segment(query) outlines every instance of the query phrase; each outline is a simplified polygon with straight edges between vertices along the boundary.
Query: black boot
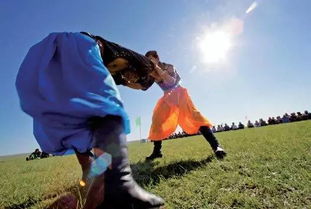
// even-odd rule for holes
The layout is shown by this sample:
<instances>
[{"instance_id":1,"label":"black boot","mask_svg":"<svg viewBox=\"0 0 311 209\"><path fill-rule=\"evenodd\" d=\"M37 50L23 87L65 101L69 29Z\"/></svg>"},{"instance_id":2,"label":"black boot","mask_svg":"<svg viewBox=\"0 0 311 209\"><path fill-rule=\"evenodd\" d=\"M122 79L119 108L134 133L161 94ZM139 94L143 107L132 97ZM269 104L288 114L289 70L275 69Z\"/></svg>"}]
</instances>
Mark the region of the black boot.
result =
<instances>
[{"instance_id":1,"label":"black boot","mask_svg":"<svg viewBox=\"0 0 311 209\"><path fill-rule=\"evenodd\" d=\"M200 131L204 137L208 142L212 148L217 158L221 158L220 159L225 157L227 153L225 151L220 145L217 139L214 135L212 131L209 127L205 126L201 126L199 130L201 130Z\"/></svg>"},{"instance_id":2,"label":"black boot","mask_svg":"<svg viewBox=\"0 0 311 209\"><path fill-rule=\"evenodd\" d=\"M112 157L111 169L107 169L105 173L104 198L104 202L97 208L100 209L153 209L160 208L164 203L163 199L145 191L133 180L131 169L129 164L125 134L123 132L122 120L118 117L112 116L105 116L110 120L103 120L100 126L94 133L94 147L100 148L105 152L109 153Z\"/></svg>"},{"instance_id":3,"label":"black boot","mask_svg":"<svg viewBox=\"0 0 311 209\"><path fill-rule=\"evenodd\" d=\"M162 158L161 147L162 149L162 141L154 141L154 148L152 154L150 156L146 157L146 160L153 160L157 158Z\"/></svg>"}]
</instances>

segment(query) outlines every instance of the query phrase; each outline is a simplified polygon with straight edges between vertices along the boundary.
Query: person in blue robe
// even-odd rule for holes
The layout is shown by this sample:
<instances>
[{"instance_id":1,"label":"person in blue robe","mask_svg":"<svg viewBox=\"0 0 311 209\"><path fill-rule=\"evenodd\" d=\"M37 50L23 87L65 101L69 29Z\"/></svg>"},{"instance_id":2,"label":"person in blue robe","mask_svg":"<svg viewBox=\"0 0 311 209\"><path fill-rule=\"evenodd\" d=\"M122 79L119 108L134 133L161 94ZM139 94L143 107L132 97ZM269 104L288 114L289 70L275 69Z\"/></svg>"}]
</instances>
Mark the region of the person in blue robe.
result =
<instances>
[{"instance_id":1,"label":"person in blue robe","mask_svg":"<svg viewBox=\"0 0 311 209\"><path fill-rule=\"evenodd\" d=\"M16 86L22 110L33 118L33 133L43 152L55 155L61 155L75 153L83 171L83 180L87 181L88 191L84 208L102 208L111 207L124 209L129 208L157 208L165 203L161 198L147 192L137 185L132 176L127 153L126 136L130 131L129 120L116 85L123 85L136 89L147 90L155 81L148 75L153 69L153 64L145 57L133 51L112 42L106 40L99 36L94 36L86 32L78 33L62 32L60 33L52 33L38 43L31 47L20 67L16 80Z\"/></svg>"}]
</instances>

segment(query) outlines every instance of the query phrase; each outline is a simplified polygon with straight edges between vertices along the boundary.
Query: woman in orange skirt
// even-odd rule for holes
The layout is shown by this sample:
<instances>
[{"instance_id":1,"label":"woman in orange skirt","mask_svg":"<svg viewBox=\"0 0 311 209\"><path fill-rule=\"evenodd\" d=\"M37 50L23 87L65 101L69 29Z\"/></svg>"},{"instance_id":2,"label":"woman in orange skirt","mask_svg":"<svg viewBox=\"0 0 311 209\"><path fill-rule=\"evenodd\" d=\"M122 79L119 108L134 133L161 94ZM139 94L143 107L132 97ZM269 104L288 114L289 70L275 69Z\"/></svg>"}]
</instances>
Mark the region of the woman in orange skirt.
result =
<instances>
[{"instance_id":1,"label":"woman in orange skirt","mask_svg":"<svg viewBox=\"0 0 311 209\"><path fill-rule=\"evenodd\" d=\"M164 94L159 100L154 109L151 126L148 139L154 142L154 149L151 155L146 158L147 160L151 160L162 157L161 149L162 145L162 140L170 136L176 129L178 124L187 134L194 134L200 131L211 146L216 156L222 159L226 154L225 150L220 146L218 141L210 129L212 125L210 121L200 113L198 109L194 105L188 93L187 89L182 87L180 84L180 77L172 65L161 62L156 51L148 51L146 55L155 65L155 70L150 75L154 77L156 82L164 92Z\"/></svg>"}]
</instances>

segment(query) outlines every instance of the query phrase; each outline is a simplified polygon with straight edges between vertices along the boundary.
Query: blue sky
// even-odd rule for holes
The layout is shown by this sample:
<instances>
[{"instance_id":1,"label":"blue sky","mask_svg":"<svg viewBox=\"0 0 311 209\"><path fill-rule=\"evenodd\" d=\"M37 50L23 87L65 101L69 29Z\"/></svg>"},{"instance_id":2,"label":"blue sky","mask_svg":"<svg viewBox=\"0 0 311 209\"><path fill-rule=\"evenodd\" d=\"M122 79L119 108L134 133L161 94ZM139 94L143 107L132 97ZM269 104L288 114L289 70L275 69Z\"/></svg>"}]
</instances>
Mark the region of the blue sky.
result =
<instances>
[{"instance_id":1,"label":"blue sky","mask_svg":"<svg viewBox=\"0 0 311 209\"><path fill-rule=\"evenodd\" d=\"M29 0L25 1L15 0L0 0L0 86L0 143L0 155L30 152L38 146L32 134L32 119L20 110L14 83L19 66L30 47L51 32L60 31L88 31L142 53L152 49L157 49L163 62L174 64L183 79L183 85L188 89L195 104L214 124L227 123L257 119L280 115L286 112L311 111L310 99L311 91L311 33L310 14L311 0L260 0L256 1L257 7L248 14L244 13L254 1L250 0L166 0L151 1L145 0L107 0L103 1L97 0L88 1L82 0ZM145 92L120 87L121 96L132 121L132 132L127 138L131 140L139 138L139 130L134 124L136 117L142 116L142 136L146 138L150 125L153 107L162 94L160 88L155 85ZM240 24L239 31L231 36L231 47L224 60L213 64L202 62L202 55L198 47L198 40L208 31L221 29L231 24L233 19Z\"/></svg>"}]
</instances>

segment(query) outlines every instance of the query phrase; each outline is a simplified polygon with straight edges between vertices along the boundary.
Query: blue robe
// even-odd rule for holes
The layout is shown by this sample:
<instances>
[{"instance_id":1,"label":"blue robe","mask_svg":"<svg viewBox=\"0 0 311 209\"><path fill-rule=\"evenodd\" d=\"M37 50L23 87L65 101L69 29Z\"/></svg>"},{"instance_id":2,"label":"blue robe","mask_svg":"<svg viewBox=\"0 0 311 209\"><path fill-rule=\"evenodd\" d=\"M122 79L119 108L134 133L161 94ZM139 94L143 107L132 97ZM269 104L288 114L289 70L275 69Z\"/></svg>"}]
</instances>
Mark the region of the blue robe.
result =
<instances>
[{"instance_id":1,"label":"blue robe","mask_svg":"<svg viewBox=\"0 0 311 209\"><path fill-rule=\"evenodd\" d=\"M92 148L92 132L88 125L88 120L92 117L98 116L103 117L107 115L113 115L122 117L124 126L125 134L130 132L128 115L125 112L119 92L111 75L104 65L101 57L99 48L95 41L89 37L80 33L52 33L36 45L32 46L20 67L16 81L16 86L20 100L22 110L33 117L33 125L34 135L43 151L49 153L56 155L60 155L70 153L75 149L80 152L84 152Z\"/></svg>"}]
</instances>

